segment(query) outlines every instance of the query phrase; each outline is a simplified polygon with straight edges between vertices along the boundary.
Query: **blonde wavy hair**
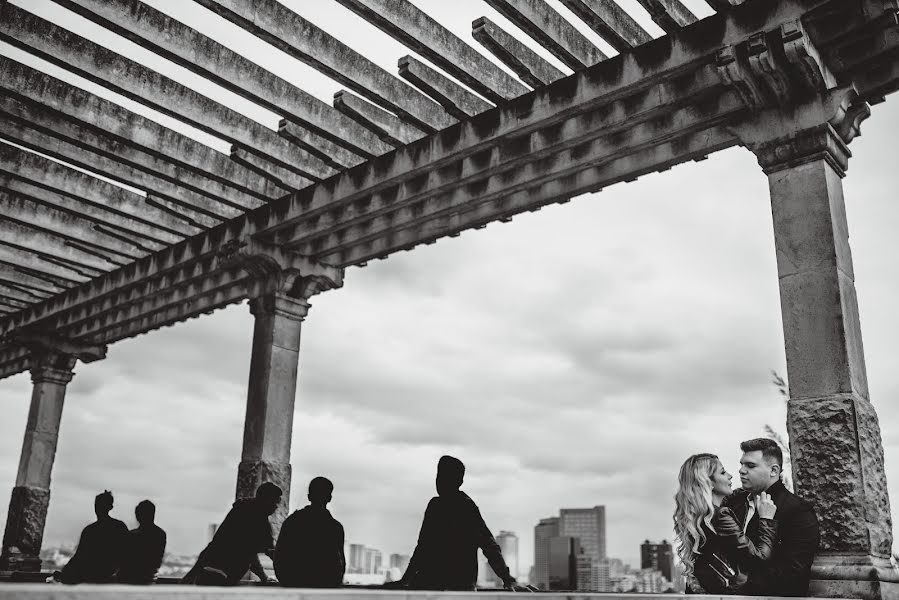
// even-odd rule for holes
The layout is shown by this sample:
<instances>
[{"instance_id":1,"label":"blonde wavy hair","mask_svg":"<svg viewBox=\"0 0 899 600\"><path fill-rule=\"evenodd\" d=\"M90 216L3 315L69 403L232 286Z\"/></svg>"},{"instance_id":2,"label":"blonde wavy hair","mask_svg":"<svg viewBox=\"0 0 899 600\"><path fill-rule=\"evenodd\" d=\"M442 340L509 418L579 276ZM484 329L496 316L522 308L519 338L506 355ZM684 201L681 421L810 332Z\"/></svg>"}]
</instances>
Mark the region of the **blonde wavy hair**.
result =
<instances>
[{"instance_id":1,"label":"blonde wavy hair","mask_svg":"<svg viewBox=\"0 0 899 600\"><path fill-rule=\"evenodd\" d=\"M702 453L688 457L679 471L679 487L675 496L676 507L673 517L676 536L678 542L676 550L684 568L684 575L689 578L693 575L694 557L707 539L702 526L704 522L712 530L711 520L714 511L712 491L712 477L720 462L716 454Z\"/></svg>"}]
</instances>

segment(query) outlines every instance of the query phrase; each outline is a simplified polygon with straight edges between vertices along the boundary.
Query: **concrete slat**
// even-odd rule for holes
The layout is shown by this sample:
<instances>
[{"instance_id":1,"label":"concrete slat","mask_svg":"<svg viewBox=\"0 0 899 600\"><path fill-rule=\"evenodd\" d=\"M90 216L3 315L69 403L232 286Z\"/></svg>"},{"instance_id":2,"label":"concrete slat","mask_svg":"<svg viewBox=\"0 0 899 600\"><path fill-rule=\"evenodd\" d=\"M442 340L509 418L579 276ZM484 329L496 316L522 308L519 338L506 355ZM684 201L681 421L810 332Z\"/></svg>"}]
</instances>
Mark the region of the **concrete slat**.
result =
<instances>
[{"instance_id":1,"label":"concrete slat","mask_svg":"<svg viewBox=\"0 0 899 600\"><path fill-rule=\"evenodd\" d=\"M171 169L162 168L162 162L178 164L185 173L181 177L186 183L193 179L198 180L198 190L242 208L252 208L271 198L283 195L286 190L263 180L209 147L109 101L17 62L0 57L0 88L4 88L8 94L40 105L44 121L55 120L56 113L76 122L82 127L91 129L96 135L122 141L151 156L156 170L163 173Z\"/></svg>"},{"instance_id":2,"label":"concrete slat","mask_svg":"<svg viewBox=\"0 0 899 600\"><path fill-rule=\"evenodd\" d=\"M605 55L560 14L544 2L536 2L532 0L484 0L491 6L521 29L550 52L571 69L579 70L606 59Z\"/></svg>"},{"instance_id":3,"label":"concrete slat","mask_svg":"<svg viewBox=\"0 0 899 600\"><path fill-rule=\"evenodd\" d=\"M261 124L157 72L6 2L0 10L0 39L25 50L111 90L206 132L235 144L240 144L265 159L289 168L301 165L310 158L306 153ZM311 164L304 166L307 171L313 172L323 165L317 165L318 159L313 159Z\"/></svg>"},{"instance_id":4,"label":"concrete slat","mask_svg":"<svg viewBox=\"0 0 899 600\"><path fill-rule=\"evenodd\" d=\"M18 223L13 222L4 217L0 217L0 239L4 245L18 249L19 253L26 253L31 252L45 255L49 260L58 259L63 262L73 264L73 270L92 270L98 272L104 272L109 271L119 266L118 262L102 258L96 254L85 251L70 244L58 236Z\"/></svg>"},{"instance_id":5,"label":"concrete slat","mask_svg":"<svg viewBox=\"0 0 899 600\"><path fill-rule=\"evenodd\" d=\"M166 243L171 243L200 232L199 228L189 226L182 220L148 205L140 195L39 155L4 143L0 142L0 171L6 172L0 180L2 185L42 200L49 201L47 196L41 195L38 190L45 190L46 194L57 198L51 201L60 206L126 228L140 235Z\"/></svg>"},{"instance_id":6,"label":"concrete slat","mask_svg":"<svg viewBox=\"0 0 899 600\"><path fill-rule=\"evenodd\" d=\"M27 119L23 122L6 113L0 121L0 135L17 144L118 182L168 199L176 206L187 223L194 227L209 228L222 221L239 215L242 211L204 195L196 193L176 183L130 165L115 157L115 151L108 155L100 154L82 146L75 145L69 138L59 137L33 127L34 122ZM10 99L0 96L0 104L7 104ZM73 132L73 137L77 139L78 134Z\"/></svg>"},{"instance_id":7,"label":"concrete slat","mask_svg":"<svg viewBox=\"0 0 899 600\"><path fill-rule=\"evenodd\" d=\"M654 22L667 33L673 33L690 24L697 21L696 16L679 0L637 0L650 15Z\"/></svg>"},{"instance_id":8,"label":"concrete slat","mask_svg":"<svg viewBox=\"0 0 899 600\"><path fill-rule=\"evenodd\" d=\"M44 297L48 297L60 292L67 288L72 283L67 281L51 280L48 278L42 278L30 273L24 268L9 264L0 262L0 281L7 285L14 285L30 292Z\"/></svg>"},{"instance_id":9,"label":"concrete slat","mask_svg":"<svg viewBox=\"0 0 899 600\"><path fill-rule=\"evenodd\" d=\"M542 86L565 76L565 74L496 24L486 17L481 17L472 22L472 36L489 51L512 70L524 81L534 88Z\"/></svg>"},{"instance_id":10,"label":"concrete slat","mask_svg":"<svg viewBox=\"0 0 899 600\"><path fill-rule=\"evenodd\" d=\"M624 52L633 47L638 46L653 39L634 19L613 0L561 0L562 4L578 17L615 49L620 52Z\"/></svg>"},{"instance_id":11,"label":"concrete slat","mask_svg":"<svg viewBox=\"0 0 899 600\"><path fill-rule=\"evenodd\" d=\"M436 101L450 114L456 118L461 120L480 113L494 106L411 56L406 56L399 59L398 64L400 76L408 81L427 95Z\"/></svg>"},{"instance_id":12,"label":"concrete slat","mask_svg":"<svg viewBox=\"0 0 899 600\"><path fill-rule=\"evenodd\" d=\"M24 302L31 303L45 299L49 295L41 293L37 293L30 290L8 282L2 278L2 271L0 271L0 296L15 299Z\"/></svg>"},{"instance_id":13,"label":"concrete slat","mask_svg":"<svg viewBox=\"0 0 899 600\"><path fill-rule=\"evenodd\" d=\"M393 146L401 146L426 136L422 131L402 121L394 115L355 95L346 90L340 90L334 94L333 104L336 109L359 123L374 133L381 139Z\"/></svg>"},{"instance_id":14,"label":"concrete slat","mask_svg":"<svg viewBox=\"0 0 899 600\"><path fill-rule=\"evenodd\" d=\"M527 92L528 88L494 64L423 11L407 0L336 0L343 5L423 57L495 104L515 97Z\"/></svg>"},{"instance_id":15,"label":"concrete slat","mask_svg":"<svg viewBox=\"0 0 899 600\"><path fill-rule=\"evenodd\" d=\"M455 120L431 100L378 66L362 55L274 0L259 0L249 3L239 0L194 0L292 56L306 63L365 97L428 131L435 131L451 125Z\"/></svg>"},{"instance_id":16,"label":"concrete slat","mask_svg":"<svg viewBox=\"0 0 899 600\"><path fill-rule=\"evenodd\" d=\"M312 129L332 143L351 152L365 156L376 156L391 149L365 130L335 111L327 104L208 37L153 8L136 0L54 0L59 4L204 77L231 91ZM334 150L322 143L322 151Z\"/></svg>"}]
</instances>

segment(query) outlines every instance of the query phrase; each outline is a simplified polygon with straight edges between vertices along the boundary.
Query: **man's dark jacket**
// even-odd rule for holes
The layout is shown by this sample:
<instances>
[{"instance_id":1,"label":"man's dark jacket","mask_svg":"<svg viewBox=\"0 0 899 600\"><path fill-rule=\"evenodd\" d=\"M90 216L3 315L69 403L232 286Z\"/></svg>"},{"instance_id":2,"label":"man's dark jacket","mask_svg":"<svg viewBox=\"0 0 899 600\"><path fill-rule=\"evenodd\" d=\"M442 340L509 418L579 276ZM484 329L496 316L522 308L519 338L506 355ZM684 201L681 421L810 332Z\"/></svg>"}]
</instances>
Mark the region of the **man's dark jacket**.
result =
<instances>
[{"instance_id":1,"label":"man's dark jacket","mask_svg":"<svg viewBox=\"0 0 899 600\"><path fill-rule=\"evenodd\" d=\"M110 583L119 566L123 545L128 532L127 526L121 521L108 516L98 517L96 522L86 526L83 530L75 553L67 564L62 569L58 578L63 583Z\"/></svg>"},{"instance_id":2,"label":"man's dark jacket","mask_svg":"<svg viewBox=\"0 0 899 600\"><path fill-rule=\"evenodd\" d=\"M432 498L425 512L418 542L402 581L415 589L442 590L474 590L477 582L477 550L481 549L495 573L506 583L514 580L502 557L501 549L484 521L475 502L462 490Z\"/></svg>"},{"instance_id":3,"label":"man's dark jacket","mask_svg":"<svg viewBox=\"0 0 899 600\"><path fill-rule=\"evenodd\" d=\"M165 531L153 523L130 530L126 537L117 579L120 583L133 584L150 584L154 582L158 570L163 560L167 537Z\"/></svg>"},{"instance_id":4,"label":"man's dark jacket","mask_svg":"<svg viewBox=\"0 0 899 600\"><path fill-rule=\"evenodd\" d=\"M281 585L291 587L341 587L345 570L344 539L344 529L340 522L336 520L326 508L309 505L293 513L283 522L276 546L273 564L276 575Z\"/></svg>"},{"instance_id":5,"label":"man's dark jacket","mask_svg":"<svg viewBox=\"0 0 899 600\"><path fill-rule=\"evenodd\" d=\"M774 519L777 523L777 538L771 560L757 565L748 573L749 577L746 589L742 593L749 595L794 596L807 596L810 577L810 569L819 544L819 528L817 519L812 505L789 492L778 480L767 489L777 509ZM739 490L724 500L722 505L731 508L736 516L738 523L743 524L749 508L749 491ZM758 540L759 517L755 512L748 525L746 533L751 540Z\"/></svg>"}]
</instances>

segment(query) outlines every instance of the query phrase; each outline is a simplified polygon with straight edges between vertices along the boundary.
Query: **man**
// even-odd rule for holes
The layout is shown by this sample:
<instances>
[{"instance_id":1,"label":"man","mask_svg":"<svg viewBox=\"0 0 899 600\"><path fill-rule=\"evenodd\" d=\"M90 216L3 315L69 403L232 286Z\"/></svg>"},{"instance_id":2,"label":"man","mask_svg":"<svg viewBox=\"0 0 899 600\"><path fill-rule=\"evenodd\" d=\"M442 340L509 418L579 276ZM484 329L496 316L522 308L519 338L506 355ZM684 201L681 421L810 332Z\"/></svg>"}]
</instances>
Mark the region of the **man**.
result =
<instances>
[{"instance_id":1,"label":"man","mask_svg":"<svg viewBox=\"0 0 899 600\"><path fill-rule=\"evenodd\" d=\"M323 477L317 477L311 480L308 489L309 505L289 516L283 523L275 550L274 569L279 582L284 586L317 588L338 587L342 585L345 568L344 543L344 529L340 522L333 517L326 507L331 500L334 486L331 481Z\"/></svg>"},{"instance_id":2,"label":"man","mask_svg":"<svg viewBox=\"0 0 899 600\"><path fill-rule=\"evenodd\" d=\"M250 569L263 583L269 580L259 561L258 553L273 554L273 539L269 516L275 512L282 498L282 490L275 484L266 481L258 487L255 498L237 500L205 549L200 554L195 565L182 579L182 583L201 585L237 585L246 572Z\"/></svg>"},{"instance_id":3,"label":"man","mask_svg":"<svg viewBox=\"0 0 899 600\"><path fill-rule=\"evenodd\" d=\"M118 575L118 582L127 584L144 585L152 584L155 580L157 572L162 563L167 538L165 531L155 524L155 506L150 500L143 500L135 507L135 516L138 523L138 527L128 532Z\"/></svg>"},{"instance_id":4,"label":"man","mask_svg":"<svg viewBox=\"0 0 899 600\"><path fill-rule=\"evenodd\" d=\"M418 542L405 573L399 582L399 586L417 589L472 591L476 589L477 571L477 549L481 549L495 573L502 579L505 588L514 591L530 591L527 587L518 585L505 563L499 546L484 521L475 502L466 494L459 489L463 482L465 467L459 459L449 456L443 456L439 459L436 480L437 497L432 498L427 507L421 528Z\"/></svg>"},{"instance_id":5,"label":"man","mask_svg":"<svg viewBox=\"0 0 899 600\"><path fill-rule=\"evenodd\" d=\"M68 584L87 583L106 583L111 582L118 568L123 544L128 531L127 527L123 522L108 516L114 505L114 498L110 491L106 490L96 496L94 506L97 520L83 529L76 552L62 570L54 573L53 577L56 581Z\"/></svg>"},{"instance_id":6,"label":"man","mask_svg":"<svg viewBox=\"0 0 899 600\"><path fill-rule=\"evenodd\" d=\"M818 522L812 506L787 490L781 481L783 461L782 451L775 441L765 438L758 438L743 442L740 446L743 453L739 472L742 488L724 500L723 506L731 507L749 539L758 540L758 519L754 509L754 497L763 492L767 492L777 507L774 519L777 523L777 539L771 559L761 564L749 572L745 594L777 596L807 596L810 577L810 570L819 542Z\"/></svg>"}]
</instances>

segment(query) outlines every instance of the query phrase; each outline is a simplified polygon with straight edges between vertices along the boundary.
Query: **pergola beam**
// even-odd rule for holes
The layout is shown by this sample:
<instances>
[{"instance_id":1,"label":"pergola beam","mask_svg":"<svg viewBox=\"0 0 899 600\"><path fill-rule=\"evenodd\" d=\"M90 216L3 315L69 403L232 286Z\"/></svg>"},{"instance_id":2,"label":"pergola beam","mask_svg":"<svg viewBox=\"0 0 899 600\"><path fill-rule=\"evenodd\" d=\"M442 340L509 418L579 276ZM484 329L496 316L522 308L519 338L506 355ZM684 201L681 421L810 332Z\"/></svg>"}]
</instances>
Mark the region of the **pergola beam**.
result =
<instances>
[{"instance_id":1,"label":"pergola beam","mask_svg":"<svg viewBox=\"0 0 899 600\"><path fill-rule=\"evenodd\" d=\"M55 282L46 277L39 277L25 269L8 263L0 262L0 281L7 285L15 285L32 293L44 297L49 297L64 290L71 285L71 282L57 280Z\"/></svg>"},{"instance_id":2,"label":"pergola beam","mask_svg":"<svg viewBox=\"0 0 899 600\"><path fill-rule=\"evenodd\" d=\"M157 72L23 10L6 2L0 9L0 39L133 100L215 136L246 148L263 159L290 169L295 169L309 158L306 153L261 124ZM317 167L313 164L304 166L307 171L314 171Z\"/></svg>"},{"instance_id":3,"label":"pergola beam","mask_svg":"<svg viewBox=\"0 0 899 600\"><path fill-rule=\"evenodd\" d=\"M667 33L674 33L684 27L698 21L694 14L679 0L637 0L650 15L654 22Z\"/></svg>"},{"instance_id":4,"label":"pergola beam","mask_svg":"<svg viewBox=\"0 0 899 600\"><path fill-rule=\"evenodd\" d=\"M340 90L334 94L333 102L335 109L346 115L371 131L381 139L396 148L426 136L422 131L407 124L392 114L357 96L346 90Z\"/></svg>"},{"instance_id":5,"label":"pergola beam","mask_svg":"<svg viewBox=\"0 0 899 600\"><path fill-rule=\"evenodd\" d=\"M606 56L590 41L560 14L544 2L535 2L531 0L485 0L488 4L512 22L550 52L567 66L576 71L605 60Z\"/></svg>"},{"instance_id":6,"label":"pergola beam","mask_svg":"<svg viewBox=\"0 0 899 600\"><path fill-rule=\"evenodd\" d=\"M78 246L56 236L23 224L11 221L5 217L0 219L0 244L12 247L39 255L51 262L55 261L66 265L71 265L72 269L92 276L100 272L108 271L122 265L108 258L101 257L100 253L89 252Z\"/></svg>"},{"instance_id":7,"label":"pergola beam","mask_svg":"<svg viewBox=\"0 0 899 600\"><path fill-rule=\"evenodd\" d=\"M109 101L17 62L0 57L0 87L8 94L24 101L40 104L42 121L57 122L56 115L62 115L80 127L91 130L98 137L107 137L126 143L153 157L153 170L162 175L189 185L193 181L198 182L193 186L213 197L220 198L240 208L253 208L272 198L279 197L287 191L264 180L209 147ZM334 173L319 162L314 173L320 179ZM175 164L180 172L174 175L171 167L166 167L162 162ZM98 142L95 147L105 151L104 145Z\"/></svg>"},{"instance_id":8,"label":"pergola beam","mask_svg":"<svg viewBox=\"0 0 899 600\"><path fill-rule=\"evenodd\" d=\"M472 36L497 58L518 75L521 79L534 88L545 85L565 76L565 74L513 36L494 23L486 17L480 17L472 22Z\"/></svg>"},{"instance_id":9,"label":"pergola beam","mask_svg":"<svg viewBox=\"0 0 899 600\"><path fill-rule=\"evenodd\" d=\"M387 72L365 57L274 0L257 0L251 4L238 0L194 0L200 4L222 16L297 59L302 61L418 127L432 132L453 124L454 120L435 103Z\"/></svg>"},{"instance_id":10,"label":"pergola beam","mask_svg":"<svg viewBox=\"0 0 899 600\"><path fill-rule=\"evenodd\" d=\"M530 90L437 22L426 13L407 0L336 0L341 4L357 14L475 91L492 102L498 103L518 96Z\"/></svg>"},{"instance_id":11,"label":"pergola beam","mask_svg":"<svg viewBox=\"0 0 899 600\"><path fill-rule=\"evenodd\" d=\"M615 49L620 52L624 52L649 41L653 38L625 11L613 0L561 0L562 4L578 17Z\"/></svg>"},{"instance_id":12,"label":"pergola beam","mask_svg":"<svg viewBox=\"0 0 899 600\"><path fill-rule=\"evenodd\" d=\"M144 237L164 243L172 243L199 232L199 228L193 227L165 212L148 205L140 195L39 155L4 143L0 142L0 185L11 190L83 215L111 225L117 225Z\"/></svg>"},{"instance_id":13,"label":"pergola beam","mask_svg":"<svg viewBox=\"0 0 899 600\"><path fill-rule=\"evenodd\" d=\"M492 108L491 104L411 56L404 56L398 60L399 75L437 102L450 114L460 120Z\"/></svg>"},{"instance_id":14,"label":"pergola beam","mask_svg":"<svg viewBox=\"0 0 899 600\"><path fill-rule=\"evenodd\" d=\"M157 10L136 0L54 0L59 4L204 77L239 95L264 106L274 112L310 128L324 138L349 151L362 156L376 156L391 149L320 100L275 75L219 43Z\"/></svg>"},{"instance_id":15,"label":"pergola beam","mask_svg":"<svg viewBox=\"0 0 899 600\"><path fill-rule=\"evenodd\" d=\"M79 128L75 123L60 119L47 128L37 129L33 127L35 123L47 118L39 109L33 109L11 98L0 96L0 115L9 107L20 115L15 117L7 112L0 121L0 134L17 144L118 182L171 200L185 216L190 221L201 227L207 228L239 215L243 212L227 204L187 188L182 185L115 158L117 150L136 159L148 160L152 157L115 141L98 138L85 128ZM92 151L90 141L102 143L107 152L103 154Z\"/></svg>"}]
</instances>

